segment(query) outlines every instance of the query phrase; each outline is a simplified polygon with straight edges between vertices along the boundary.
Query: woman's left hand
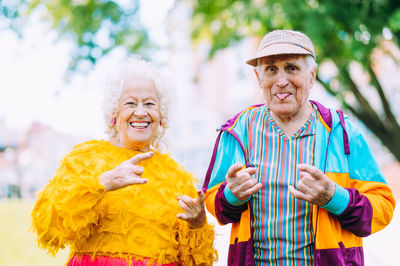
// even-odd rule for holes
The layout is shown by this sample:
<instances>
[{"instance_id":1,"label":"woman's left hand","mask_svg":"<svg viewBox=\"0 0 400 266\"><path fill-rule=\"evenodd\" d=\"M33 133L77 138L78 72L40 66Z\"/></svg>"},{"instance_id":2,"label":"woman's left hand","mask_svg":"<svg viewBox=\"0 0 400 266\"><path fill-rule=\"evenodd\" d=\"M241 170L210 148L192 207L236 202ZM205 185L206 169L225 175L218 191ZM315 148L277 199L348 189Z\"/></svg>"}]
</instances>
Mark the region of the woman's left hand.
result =
<instances>
[{"instance_id":1,"label":"woman's left hand","mask_svg":"<svg viewBox=\"0 0 400 266\"><path fill-rule=\"evenodd\" d=\"M179 204L184 211L184 213L177 214L177 218L187 221L192 229L199 228L203 227L206 222L206 216L204 202L205 198L204 194L201 189L197 191L198 199L193 199L186 195L180 196L177 197Z\"/></svg>"}]
</instances>

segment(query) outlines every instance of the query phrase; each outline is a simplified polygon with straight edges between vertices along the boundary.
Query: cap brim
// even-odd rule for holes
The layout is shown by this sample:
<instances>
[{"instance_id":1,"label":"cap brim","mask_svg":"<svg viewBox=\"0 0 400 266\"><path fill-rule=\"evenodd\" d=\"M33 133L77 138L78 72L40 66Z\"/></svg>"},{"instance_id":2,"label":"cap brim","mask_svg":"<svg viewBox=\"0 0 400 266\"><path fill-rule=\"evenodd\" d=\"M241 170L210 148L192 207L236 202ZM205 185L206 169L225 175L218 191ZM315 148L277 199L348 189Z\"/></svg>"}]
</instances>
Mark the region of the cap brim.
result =
<instances>
[{"instance_id":1,"label":"cap brim","mask_svg":"<svg viewBox=\"0 0 400 266\"><path fill-rule=\"evenodd\" d=\"M257 66L257 61L259 58L271 56L275 55L288 54L310 55L314 57L314 54L313 54L309 51L299 46L291 44L283 43L279 44L276 44L268 46L258 51L257 52L255 56L250 59L246 61L246 63L252 66Z\"/></svg>"}]
</instances>

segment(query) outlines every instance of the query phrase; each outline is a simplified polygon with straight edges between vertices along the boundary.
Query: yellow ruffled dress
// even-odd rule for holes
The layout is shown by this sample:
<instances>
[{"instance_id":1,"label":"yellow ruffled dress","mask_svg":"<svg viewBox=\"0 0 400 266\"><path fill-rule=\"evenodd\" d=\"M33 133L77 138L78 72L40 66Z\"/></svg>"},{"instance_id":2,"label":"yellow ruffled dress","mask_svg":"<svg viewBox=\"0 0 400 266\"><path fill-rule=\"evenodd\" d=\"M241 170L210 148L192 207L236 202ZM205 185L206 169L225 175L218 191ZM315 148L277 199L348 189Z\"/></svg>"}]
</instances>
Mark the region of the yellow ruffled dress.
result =
<instances>
[{"instance_id":1,"label":"yellow ruffled dress","mask_svg":"<svg viewBox=\"0 0 400 266\"><path fill-rule=\"evenodd\" d=\"M38 195L38 199L32 213L32 229L37 234L39 246L54 254L66 245L70 246L71 256L82 254L91 255L94 259L97 255L122 258L129 262L133 259L148 259L152 262L160 264L176 263L180 265L212 265L216 258L216 252L213 246L214 234L213 227L207 223L202 229L190 229L186 222L176 218L177 214L183 212L175 197L185 194L193 198L197 197L196 189L193 185L195 178L167 155L156 152L153 157L140 163L144 168L143 178L149 179L146 185L133 185L107 193L97 178L103 173L114 168L139 152L117 147L106 141L95 140L78 145L61 161L61 165L50 182Z\"/></svg>"}]
</instances>

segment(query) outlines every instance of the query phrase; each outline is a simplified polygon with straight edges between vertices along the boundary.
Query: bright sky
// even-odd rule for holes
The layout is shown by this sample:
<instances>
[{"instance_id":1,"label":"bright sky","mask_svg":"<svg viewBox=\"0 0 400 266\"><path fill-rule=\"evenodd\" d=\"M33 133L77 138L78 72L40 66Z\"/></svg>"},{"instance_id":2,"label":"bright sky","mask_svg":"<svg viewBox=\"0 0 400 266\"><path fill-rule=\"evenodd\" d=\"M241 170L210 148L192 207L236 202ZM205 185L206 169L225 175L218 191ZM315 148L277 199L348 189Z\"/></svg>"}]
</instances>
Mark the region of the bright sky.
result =
<instances>
[{"instance_id":1,"label":"bright sky","mask_svg":"<svg viewBox=\"0 0 400 266\"><path fill-rule=\"evenodd\" d=\"M69 52L72 45L67 41L56 41L56 32L49 32L46 24L35 21L24 29L24 38L20 39L12 32L8 30L0 31L0 75L1 79L0 90L0 119L4 119L9 128L27 128L34 120L50 126L60 132L75 135L82 135L99 138L104 136L101 107L101 84L109 66L124 56L122 50L117 50L99 63L94 72L87 76L77 75L68 85L62 80L69 60ZM165 18L166 11L172 4L174 0L164 1L148 0L142 2L141 14L143 21L150 30L150 37L160 43L166 42L166 34L160 26ZM127 1L120 0L121 5Z\"/></svg>"}]
</instances>

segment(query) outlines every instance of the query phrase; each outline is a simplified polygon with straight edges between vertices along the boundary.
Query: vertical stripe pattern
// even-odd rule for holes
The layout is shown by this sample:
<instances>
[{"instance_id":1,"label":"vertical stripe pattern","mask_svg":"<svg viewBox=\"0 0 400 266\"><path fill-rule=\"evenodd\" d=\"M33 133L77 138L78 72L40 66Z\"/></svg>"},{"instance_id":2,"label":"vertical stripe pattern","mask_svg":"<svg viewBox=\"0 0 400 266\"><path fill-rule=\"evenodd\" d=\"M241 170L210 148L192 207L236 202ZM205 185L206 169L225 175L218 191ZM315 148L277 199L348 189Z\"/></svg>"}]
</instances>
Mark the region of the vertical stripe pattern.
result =
<instances>
[{"instance_id":1,"label":"vertical stripe pattern","mask_svg":"<svg viewBox=\"0 0 400 266\"><path fill-rule=\"evenodd\" d=\"M317 114L316 108L314 108L308 120L292 137L285 136L282 130L277 125L270 114L267 106L251 109L247 114L246 125L248 134L245 144L250 164L258 169L255 176L264 187L253 196L252 207L254 216L252 223L253 231L255 259L257 265L313 265L313 252L312 207L310 203L295 198L288 192L288 185L295 185L299 177L299 172L296 168L297 164L305 163L312 165L313 161L315 134L315 122Z\"/></svg>"}]
</instances>

